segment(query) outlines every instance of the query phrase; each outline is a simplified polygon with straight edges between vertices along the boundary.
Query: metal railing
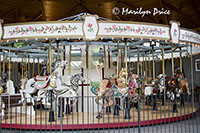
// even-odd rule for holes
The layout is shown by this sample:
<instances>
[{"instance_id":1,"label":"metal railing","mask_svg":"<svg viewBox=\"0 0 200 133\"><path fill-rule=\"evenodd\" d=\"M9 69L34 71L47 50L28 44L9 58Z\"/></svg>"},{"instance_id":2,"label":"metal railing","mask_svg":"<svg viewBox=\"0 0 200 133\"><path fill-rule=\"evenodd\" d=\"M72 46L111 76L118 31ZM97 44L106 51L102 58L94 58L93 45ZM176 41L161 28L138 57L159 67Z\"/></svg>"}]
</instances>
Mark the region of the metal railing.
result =
<instances>
[{"instance_id":1,"label":"metal railing","mask_svg":"<svg viewBox=\"0 0 200 133\"><path fill-rule=\"evenodd\" d=\"M48 103L48 99L44 97L40 99L32 98L26 98L25 103L19 103L19 100L21 100L20 96L10 96L10 108L8 111L8 96L1 96L1 113L0 130L14 130L25 131L29 130L34 131L45 131L50 130L61 131L65 130L67 131L100 130L104 129L105 130L126 130L131 132L137 130L137 132L160 132L159 126L162 126L161 132L165 132L169 129L169 132L175 132L179 129L179 132L186 132L190 131L197 132L199 131L199 124L200 118L199 116L200 96L197 92L194 95L194 106L192 103L192 96L189 96L186 94L181 95L179 98L176 98L175 102L167 98L163 101L163 94L155 95L151 95L150 97L146 97L138 95L137 100L134 101L127 97L105 97L99 100L100 104L96 104L95 100L96 96L72 97L64 97L56 98L52 104ZM188 119L192 120L192 125L188 128L185 123ZM112 106L103 108L104 105L109 104L109 102L114 102ZM72 106L72 99L77 100L76 104Z\"/></svg>"}]
</instances>

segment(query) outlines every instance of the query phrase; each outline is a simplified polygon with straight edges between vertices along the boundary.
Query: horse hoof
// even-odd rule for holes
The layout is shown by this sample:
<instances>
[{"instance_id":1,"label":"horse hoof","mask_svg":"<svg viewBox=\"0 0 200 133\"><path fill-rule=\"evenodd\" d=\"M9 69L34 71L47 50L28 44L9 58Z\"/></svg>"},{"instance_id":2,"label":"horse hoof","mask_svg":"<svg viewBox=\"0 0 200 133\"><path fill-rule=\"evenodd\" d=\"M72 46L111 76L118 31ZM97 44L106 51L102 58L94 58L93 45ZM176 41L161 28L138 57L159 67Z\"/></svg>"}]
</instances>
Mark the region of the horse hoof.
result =
<instances>
[{"instance_id":1,"label":"horse hoof","mask_svg":"<svg viewBox=\"0 0 200 133\"><path fill-rule=\"evenodd\" d=\"M100 115L99 113L96 117L97 119L101 119L102 117L101 113Z\"/></svg>"}]
</instances>

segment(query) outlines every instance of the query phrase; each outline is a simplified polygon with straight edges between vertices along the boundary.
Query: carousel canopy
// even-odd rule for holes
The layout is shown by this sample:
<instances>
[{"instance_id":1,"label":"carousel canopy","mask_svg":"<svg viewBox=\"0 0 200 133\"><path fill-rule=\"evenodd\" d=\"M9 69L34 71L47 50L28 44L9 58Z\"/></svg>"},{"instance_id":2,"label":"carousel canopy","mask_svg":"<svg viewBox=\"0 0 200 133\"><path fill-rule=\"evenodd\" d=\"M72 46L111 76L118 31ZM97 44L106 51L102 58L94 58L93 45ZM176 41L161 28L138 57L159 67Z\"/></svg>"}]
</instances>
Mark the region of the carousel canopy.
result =
<instances>
[{"instance_id":1,"label":"carousel canopy","mask_svg":"<svg viewBox=\"0 0 200 133\"><path fill-rule=\"evenodd\" d=\"M73 16L80 13L85 12L92 14L97 14L102 17L107 18L111 20L118 21L130 21L143 22L165 24L169 24L169 20L176 20L180 22L182 27L188 28L193 30L200 31L200 23L199 25L200 17L199 0L147 0L149 1L143 0L103 0L99 1L89 0L73 0L69 1L57 0L56 1L50 0L16 0L18 1L12 0L0 0L0 18L4 20L4 23L32 22L37 21L55 21L64 18L68 17ZM140 11L138 10L144 11L148 10L152 12L157 9L161 11L170 10L170 14L164 15L153 15L153 13L141 17L141 14L135 15L123 15L120 13L117 15L113 15L112 11L114 7L118 7L122 13L122 8L128 8L129 10Z\"/></svg>"}]
</instances>

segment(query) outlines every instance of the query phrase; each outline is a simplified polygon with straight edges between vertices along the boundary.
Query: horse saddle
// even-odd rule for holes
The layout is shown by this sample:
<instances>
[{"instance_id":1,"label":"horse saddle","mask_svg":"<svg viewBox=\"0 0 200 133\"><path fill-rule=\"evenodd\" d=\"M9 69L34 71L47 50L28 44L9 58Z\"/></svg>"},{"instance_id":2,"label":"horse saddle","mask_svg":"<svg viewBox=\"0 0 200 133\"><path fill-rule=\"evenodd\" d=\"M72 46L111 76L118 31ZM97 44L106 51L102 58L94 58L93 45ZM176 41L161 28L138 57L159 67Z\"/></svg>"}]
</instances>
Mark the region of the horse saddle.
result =
<instances>
[{"instance_id":1,"label":"horse saddle","mask_svg":"<svg viewBox=\"0 0 200 133\"><path fill-rule=\"evenodd\" d=\"M34 79L36 82L39 81L47 81L48 80L48 76L40 76L38 75L34 77Z\"/></svg>"},{"instance_id":2,"label":"horse saddle","mask_svg":"<svg viewBox=\"0 0 200 133\"><path fill-rule=\"evenodd\" d=\"M34 79L36 82L37 88L40 89L46 89L44 88L48 87L49 83L48 76L35 76Z\"/></svg>"}]
</instances>

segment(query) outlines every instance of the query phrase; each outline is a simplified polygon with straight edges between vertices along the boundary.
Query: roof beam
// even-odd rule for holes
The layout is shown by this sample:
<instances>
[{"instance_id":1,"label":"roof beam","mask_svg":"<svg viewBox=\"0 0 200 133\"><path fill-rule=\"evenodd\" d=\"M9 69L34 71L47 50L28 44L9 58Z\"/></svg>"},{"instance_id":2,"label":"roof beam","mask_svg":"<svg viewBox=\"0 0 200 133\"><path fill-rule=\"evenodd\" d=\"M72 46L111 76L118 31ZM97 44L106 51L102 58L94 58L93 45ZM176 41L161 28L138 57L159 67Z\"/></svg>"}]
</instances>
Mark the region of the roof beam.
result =
<instances>
[{"instance_id":1,"label":"roof beam","mask_svg":"<svg viewBox=\"0 0 200 133\"><path fill-rule=\"evenodd\" d=\"M32 20L32 21L36 21L41 17L43 16L43 13L40 13L37 17Z\"/></svg>"},{"instance_id":2,"label":"roof beam","mask_svg":"<svg viewBox=\"0 0 200 133\"><path fill-rule=\"evenodd\" d=\"M75 6L70 9L64 17L64 18L69 16L73 11L75 9L80 5L78 4L75 5Z\"/></svg>"},{"instance_id":3,"label":"roof beam","mask_svg":"<svg viewBox=\"0 0 200 133\"><path fill-rule=\"evenodd\" d=\"M196 25L200 25L194 21L193 21L190 19L187 18L191 18L191 17L184 14L178 9L175 7L169 4L165 3L163 3L164 7L172 10L184 18L186 18L183 20L185 20Z\"/></svg>"},{"instance_id":4,"label":"roof beam","mask_svg":"<svg viewBox=\"0 0 200 133\"><path fill-rule=\"evenodd\" d=\"M43 17L44 21L46 21L46 17L44 9L43 0L37 0L39 1L39 5L40 5Z\"/></svg>"},{"instance_id":5,"label":"roof beam","mask_svg":"<svg viewBox=\"0 0 200 133\"><path fill-rule=\"evenodd\" d=\"M166 14L164 14L164 19L166 24L169 25L168 19ZM160 0L161 7L164 7L163 0Z\"/></svg>"},{"instance_id":6,"label":"roof beam","mask_svg":"<svg viewBox=\"0 0 200 133\"><path fill-rule=\"evenodd\" d=\"M121 1L119 2L127 6L133 8L137 8L135 7L129 3L123 2L125 1ZM154 22L157 23L157 21L154 17L150 17L149 15L146 16L149 18Z\"/></svg>"}]
</instances>

